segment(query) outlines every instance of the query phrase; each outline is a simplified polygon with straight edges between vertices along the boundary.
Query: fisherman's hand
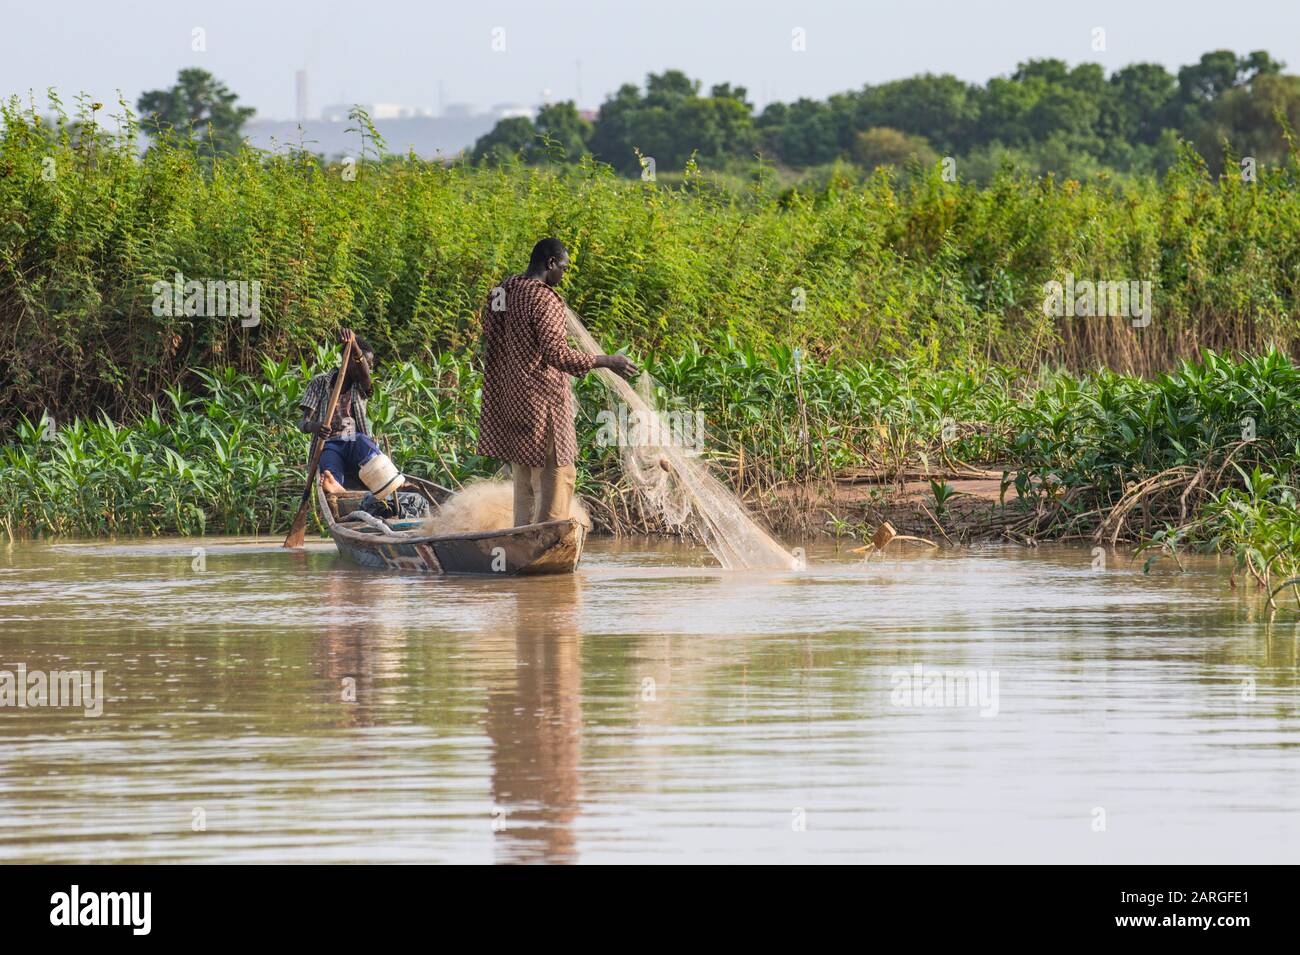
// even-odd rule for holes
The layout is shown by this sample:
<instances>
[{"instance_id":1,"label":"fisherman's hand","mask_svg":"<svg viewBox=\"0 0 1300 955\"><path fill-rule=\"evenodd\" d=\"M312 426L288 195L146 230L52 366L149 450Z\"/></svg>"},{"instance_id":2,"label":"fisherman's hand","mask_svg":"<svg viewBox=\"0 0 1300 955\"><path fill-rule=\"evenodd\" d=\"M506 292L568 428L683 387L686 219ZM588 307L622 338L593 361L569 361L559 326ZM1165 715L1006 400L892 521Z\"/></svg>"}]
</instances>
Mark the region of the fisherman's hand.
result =
<instances>
[{"instance_id":1,"label":"fisherman's hand","mask_svg":"<svg viewBox=\"0 0 1300 955\"><path fill-rule=\"evenodd\" d=\"M625 356L620 354L602 356L598 359L597 366L607 368L626 379L630 379L638 375L639 371L633 362Z\"/></svg>"},{"instance_id":2,"label":"fisherman's hand","mask_svg":"<svg viewBox=\"0 0 1300 955\"><path fill-rule=\"evenodd\" d=\"M346 346L351 341L351 359L366 365L366 359L360 345L356 340L354 333L349 328L343 328L340 333L341 342Z\"/></svg>"},{"instance_id":3,"label":"fisherman's hand","mask_svg":"<svg viewBox=\"0 0 1300 955\"><path fill-rule=\"evenodd\" d=\"M345 327L340 330L339 337L340 343L346 348L350 343L351 347L351 354L353 358L361 358L362 354L359 346L356 342L354 333L351 329Z\"/></svg>"}]
</instances>

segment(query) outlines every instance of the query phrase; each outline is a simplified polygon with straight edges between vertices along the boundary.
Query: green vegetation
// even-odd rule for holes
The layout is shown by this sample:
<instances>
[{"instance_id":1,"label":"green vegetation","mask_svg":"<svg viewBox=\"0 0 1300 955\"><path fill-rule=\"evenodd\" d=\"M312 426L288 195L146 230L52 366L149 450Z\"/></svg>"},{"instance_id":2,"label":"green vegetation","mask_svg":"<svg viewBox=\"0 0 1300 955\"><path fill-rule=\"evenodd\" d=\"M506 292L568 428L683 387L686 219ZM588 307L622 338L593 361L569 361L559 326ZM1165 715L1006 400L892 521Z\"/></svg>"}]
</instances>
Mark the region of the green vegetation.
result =
<instances>
[{"instance_id":1,"label":"green vegetation","mask_svg":"<svg viewBox=\"0 0 1300 955\"><path fill-rule=\"evenodd\" d=\"M1300 77L1281 74L1283 65L1261 50L1242 56L1219 49L1172 73L1159 64L1135 63L1107 75L1098 63L1070 66L1056 58L1023 62L1010 76L993 78L983 85L966 83L951 75L921 75L833 95L826 99L769 104L756 115L745 88L720 83L701 96L701 84L676 69L647 76L644 90L627 83L604 102L594 123L582 123L571 103L552 105L534 123L521 118L506 119L479 141L473 153L474 161L495 161L515 153L528 163L576 162L587 153L629 175L641 173L640 155L653 157L660 172L681 171L693 154L710 170L747 169L756 154L794 172L850 161L866 174L879 164L901 165L914 156L925 166L935 154L953 157L962 176L987 183L1007 162L1028 173L1088 176L1100 171L1159 175L1176 163L1179 140L1192 142L1216 174L1246 154L1261 163L1281 163L1300 112Z\"/></svg>"},{"instance_id":2,"label":"green vegetation","mask_svg":"<svg viewBox=\"0 0 1300 955\"><path fill-rule=\"evenodd\" d=\"M1296 497L1300 465L1300 368L1279 352L1235 361L1211 352L1151 381L1104 372L1081 379L1061 375L1039 389L1016 414L1017 434L1006 455L1018 469L1013 482L1017 491L1039 497L1033 533L1060 537L1094 533L1102 540L1138 539L1175 551L1186 544L1234 554L1239 569L1266 583L1277 574L1293 577L1300 568Z\"/></svg>"},{"instance_id":3,"label":"green vegetation","mask_svg":"<svg viewBox=\"0 0 1300 955\"><path fill-rule=\"evenodd\" d=\"M308 441L296 428L298 401L313 372L308 364L264 359L255 375L229 367L197 373L203 387L198 395L170 389L145 412L120 425L102 415L92 419L19 421L13 442L0 448L0 480L6 488L0 519L13 533L65 535L270 532L287 530L302 487ZM408 362L381 369L382 386L368 406L375 432L388 438L402 463L414 473L454 477L483 472L489 465L471 453L477 429L477 379L466 364L447 357L419 366ZM321 364L330 358L324 349L316 355Z\"/></svg>"},{"instance_id":4,"label":"green vegetation","mask_svg":"<svg viewBox=\"0 0 1300 955\"><path fill-rule=\"evenodd\" d=\"M1205 349L1241 354L1294 345L1300 308L1300 160L1260 168L1258 182L1212 177L1190 150L1160 183L1074 182L1001 173L988 188L943 180L939 166L903 182L880 171L864 187L833 176L821 190L728 195L692 171L679 186L623 180L598 163L550 169L450 166L379 155L373 136L356 167L328 166L300 151L270 155L250 150L213 158L185 140L161 141L142 156L129 118L111 137L93 106L50 124L13 100L4 106L0 148L0 324L0 430L14 428L18 415L120 419L149 408L168 389L199 390L201 369L228 365L250 372L266 360L298 362L345 323L375 342L385 359L462 352L474 346L478 311L496 282L522 268L534 240L549 233L564 238L574 255L564 293L608 348L631 343L641 354L677 356L692 342L727 334L759 346L801 347L814 358L910 358L931 366L996 361L1152 372ZM1124 317L1050 317L1043 312L1044 283L1071 275L1087 280L1152 281L1155 320L1141 329ZM155 282L170 283L183 280L260 281L260 319L250 326L236 316L155 314Z\"/></svg>"},{"instance_id":5,"label":"green vegetation","mask_svg":"<svg viewBox=\"0 0 1300 955\"><path fill-rule=\"evenodd\" d=\"M1194 547L1234 554L1241 571L1273 585L1300 572L1300 514L1295 506L1300 459L1300 367L1276 352L1238 362L1210 353L1152 381L1113 373L1021 375L1001 366L935 368L915 359L836 362L798 361L784 345L762 350L725 340L693 343L679 355L650 364L666 406L704 412L708 457L737 491L762 504L786 486L831 480L836 473L870 464L890 473L967 464L1004 467L1006 498L1018 520L1013 537L1141 542L1163 554ZM306 439L294 429L296 402L313 368L265 359L255 375L228 368L202 374L203 393L191 396L168 390L162 402L123 426L108 421L21 422L14 442L0 449L0 520L11 534L132 534L284 531L299 493ZM480 377L468 358L444 354L427 363L404 362L380 369L371 411L376 432L389 440L400 466L449 484L494 471L498 463L474 455ZM605 395L597 381L581 382L580 490L591 498L604 526L618 525L618 451L596 441ZM941 513L954 493L945 481L930 485Z\"/></svg>"},{"instance_id":6,"label":"green vegetation","mask_svg":"<svg viewBox=\"0 0 1300 955\"><path fill-rule=\"evenodd\" d=\"M1001 170L986 188L945 178L941 163L899 179L882 169L861 185L833 170L818 188L777 189L764 172L744 191L722 188L689 162L678 183L627 181L605 165L438 164L388 156L363 114L355 117L365 145L356 166L332 166L307 153L217 149L204 139L161 135L145 153L129 114L109 134L96 103L50 121L10 100L0 135L0 409L0 520L12 535L281 530L295 501L305 441L293 428L298 393L341 324L365 333L386 361L372 416L405 468L453 483L496 467L473 454L478 378L471 362L481 304L543 234L562 236L574 255L564 293L608 348L627 345L685 407L705 413L714 463L738 490L760 500L864 466L899 476L910 467L964 462L1007 468L1006 493L1018 517L1013 536L1142 541L1155 559L1195 546L1234 554L1240 570L1272 588L1297 573L1296 465L1300 457L1300 373L1284 355L1296 346L1300 308L1300 158L1291 151L1250 180L1212 174L1189 147L1161 179L1066 181ZM1154 321L1044 313L1045 282L1068 279L1153 283ZM258 319L154 307L175 278L261 283ZM615 450L586 441L580 479L605 524L614 525ZM916 133L855 135L856 150L929 159ZM547 148L588 134L574 111L555 108ZM951 508L952 489L940 477L931 488L939 512ZM583 429L605 399L587 382Z\"/></svg>"},{"instance_id":7,"label":"green vegetation","mask_svg":"<svg viewBox=\"0 0 1300 955\"><path fill-rule=\"evenodd\" d=\"M144 92L136 103L142 126L156 141L179 138L192 144L201 153L230 155L238 152L242 142L241 131L244 123L256 113L252 108L236 105L237 96L203 69L189 68L180 71L177 82L172 88Z\"/></svg>"}]
</instances>

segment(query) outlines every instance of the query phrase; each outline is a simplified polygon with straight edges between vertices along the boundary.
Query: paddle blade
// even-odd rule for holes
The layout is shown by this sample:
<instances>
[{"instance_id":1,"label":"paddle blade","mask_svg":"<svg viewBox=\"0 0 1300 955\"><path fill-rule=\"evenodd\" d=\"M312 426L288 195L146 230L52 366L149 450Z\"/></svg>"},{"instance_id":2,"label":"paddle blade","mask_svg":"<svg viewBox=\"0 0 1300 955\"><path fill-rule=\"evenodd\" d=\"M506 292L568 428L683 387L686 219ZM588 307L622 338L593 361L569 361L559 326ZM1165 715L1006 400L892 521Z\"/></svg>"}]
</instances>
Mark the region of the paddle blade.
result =
<instances>
[{"instance_id":1,"label":"paddle blade","mask_svg":"<svg viewBox=\"0 0 1300 955\"><path fill-rule=\"evenodd\" d=\"M282 546L289 549L301 548L304 544L306 531L308 512L308 500L305 499L301 504L290 530Z\"/></svg>"}]
</instances>

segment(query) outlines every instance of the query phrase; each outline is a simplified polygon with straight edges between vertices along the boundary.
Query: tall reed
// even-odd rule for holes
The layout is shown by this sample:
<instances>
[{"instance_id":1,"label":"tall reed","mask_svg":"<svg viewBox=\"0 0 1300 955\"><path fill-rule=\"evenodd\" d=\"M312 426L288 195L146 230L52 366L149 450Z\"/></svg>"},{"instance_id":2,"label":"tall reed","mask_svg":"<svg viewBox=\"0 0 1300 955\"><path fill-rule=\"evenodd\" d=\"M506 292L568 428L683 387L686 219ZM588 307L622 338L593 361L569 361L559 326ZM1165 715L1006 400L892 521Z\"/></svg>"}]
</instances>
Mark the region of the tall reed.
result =
<instances>
[{"instance_id":1,"label":"tall reed","mask_svg":"<svg viewBox=\"0 0 1300 955\"><path fill-rule=\"evenodd\" d=\"M881 172L864 186L833 178L815 192L712 189L707 172L692 167L672 185L624 181L602 167L479 169L376 154L371 144L359 142L357 165L329 164L299 149L243 153L213 162L175 144L156 144L143 153L136 127L83 103L71 118L56 101L51 119L12 99L0 113L0 367L0 429L42 414L121 417L148 409L167 389L203 387L199 369L227 365L254 372L264 359L300 361L347 323L374 340L385 358L417 358L472 349L479 309L501 277L522 267L537 237L559 235L574 254L564 293L603 343L632 343L641 354L670 356L724 333L757 347L800 347L812 357L907 359L928 367L968 366L977 361L1154 372L1206 348L1243 354L1295 347L1300 224L1296 161L1261 169L1257 182L1211 178L1190 151L1163 181L1062 180L1001 174L986 188L944 180L939 169L898 181ZM1081 281L1152 282L1154 317L1145 328L1124 317L1053 317L1043 313L1044 284L1071 275ZM260 321L248 326L240 318L154 314L154 282L185 279L260 282Z\"/></svg>"}]
</instances>

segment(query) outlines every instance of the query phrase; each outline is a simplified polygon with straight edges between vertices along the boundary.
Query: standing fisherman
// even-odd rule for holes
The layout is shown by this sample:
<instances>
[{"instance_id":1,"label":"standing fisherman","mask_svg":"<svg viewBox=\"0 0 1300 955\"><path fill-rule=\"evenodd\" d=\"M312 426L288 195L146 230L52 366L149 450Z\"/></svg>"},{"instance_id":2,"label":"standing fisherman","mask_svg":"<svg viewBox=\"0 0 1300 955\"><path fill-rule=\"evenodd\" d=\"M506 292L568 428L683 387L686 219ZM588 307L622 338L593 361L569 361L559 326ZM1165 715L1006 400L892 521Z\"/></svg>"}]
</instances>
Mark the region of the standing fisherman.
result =
<instances>
[{"instance_id":1,"label":"standing fisherman","mask_svg":"<svg viewBox=\"0 0 1300 955\"><path fill-rule=\"evenodd\" d=\"M623 355L592 356L571 347L566 340L566 306L556 290L571 262L561 241L547 237L534 246L527 272L507 278L494 292L484 313L482 333L483 384L478 452L511 464L514 486L514 526L569 519L576 481L576 414L568 376L583 376L594 368L607 368L628 379L638 374L635 365Z\"/></svg>"},{"instance_id":2,"label":"standing fisherman","mask_svg":"<svg viewBox=\"0 0 1300 955\"><path fill-rule=\"evenodd\" d=\"M390 459L379 448L371 436L365 403L373 392L371 372L375 356L372 348L361 338L344 329L341 338L345 346L352 342L352 351L340 396L331 421L323 420L340 369L317 375L311 380L300 402L302 414L298 426L303 433L323 436L325 441L319 460L320 485L328 493L341 493L349 482L364 484L376 499L382 501L402 486L404 479Z\"/></svg>"}]
</instances>

